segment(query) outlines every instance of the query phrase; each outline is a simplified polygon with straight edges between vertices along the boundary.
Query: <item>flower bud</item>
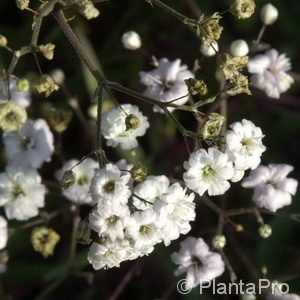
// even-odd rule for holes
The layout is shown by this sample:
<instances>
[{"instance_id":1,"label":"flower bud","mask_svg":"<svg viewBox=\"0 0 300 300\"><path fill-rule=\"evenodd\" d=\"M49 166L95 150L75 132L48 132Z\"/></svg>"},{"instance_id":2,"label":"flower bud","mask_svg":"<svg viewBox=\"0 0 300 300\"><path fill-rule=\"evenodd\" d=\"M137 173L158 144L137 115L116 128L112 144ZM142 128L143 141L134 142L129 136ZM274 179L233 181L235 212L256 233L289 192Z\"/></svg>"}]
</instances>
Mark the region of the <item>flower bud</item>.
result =
<instances>
[{"instance_id":1,"label":"flower bud","mask_svg":"<svg viewBox=\"0 0 300 300\"><path fill-rule=\"evenodd\" d=\"M47 45L41 45L38 47L40 51L41 51L43 55L46 59L51 60L53 59L54 53L55 45L50 43L45 44Z\"/></svg>"},{"instance_id":2,"label":"flower bud","mask_svg":"<svg viewBox=\"0 0 300 300\"><path fill-rule=\"evenodd\" d=\"M127 116L125 120L126 130L126 131L130 130L134 130L140 127L140 120L136 115L132 114L131 114Z\"/></svg>"},{"instance_id":3,"label":"flower bud","mask_svg":"<svg viewBox=\"0 0 300 300\"><path fill-rule=\"evenodd\" d=\"M6 47L8 42L6 37L4 35L0 35L0 47Z\"/></svg>"},{"instance_id":4,"label":"flower bud","mask_svg":"<svg viewBox=\"0 0 300 300\"><path fill-rule=\"evenodd\" d=\"M238 224L234 226L236 227L235 228L237 232L243 232L244 230L244 229L243 225L239 224Z\"/></svg>"},{"instance_id":5,"label":"flower bud","mask_svg":"<svg viewBox=\"0 0 300 300\"><path fill-rule=\"evenodd\" d=\"M56 245L59 241L60 237L53 229L42 226L43 227L37 227L32 231L31 238L31 242L33 247L35 251L39 252L46 258L49 256L53 255L54 250Z\"/></svg>"},{"instance_id":6,"label":"flower bud","mask_svg":"<svg viewBox=\"0 0 300 300\"><path fill-rule=\"evenodd\" d=\"M64 70L58 69L54 69L56 70L53 70L50 74L53 79L56 83L60 85L63 84L63 83L65 79L65 75L63 71Z\"/></svg>"},{"instance_id":7,"label":"flower bud","mask_svg":"<svg viewBox=\"0 0 300 300\"><path fill-rule=\"evenodd\" d=\"M246 56L248 54L249 50L249 48L247 44L244 40L240 39L232 42L230 47L230 51L233 56L238 57Z\"/></svg>"},{"instance_id":8,"label":"flower bud","mask_svg":"<svg viewBox=\"0 0 300 300\"><path fill-rule=\"evenodd\" d=\"M207 86L203 80L198 80L193 78L189 78L189 79L184 80L186 85L187 85L189 93L192 95L196 95L198 94L202 95L206 95L208 91L208 90Z\"/></svg>"},{"instance_id":9,"label":"flower bud","mask_svg":"<svg viewBox=\"0 0 300 300\"><path fill-rule=\"evenodd\" d=\"M81 221L75 235L75 237L78 243L85 245L86 245L90 244L92 240L91 237L91 229L87 220L85 219Z\"/></svg>"},{"instance_id":10,"label":"flower bud","mask_svg":"<svg viewBox=\"0 0 300 300\"><path fill-rule=\"evenodd\" d=\"M211 43L207 45L203 44L201 45L200 50L201 52L204 56L209 57L216 55L219 49L218 44L216 41L211 41Z\"/></svg>"},{"instance_id":11,"label":"flower bud","mask_svg":"<svg viewBox=\"0 0 300 300\"><path fill-rule=\"evenodd\" d=\"M71 187L76 181L76 175L72 170L69 170L65 171L61 180L61 185L62 189L67 189Z\"/></svg>"},{"instance_id":12,"label":"flower bud","mask_svg":"<svg viewBox=\"0 0 300 300\"><path fill-rule=\"evenodd\" d=\"M47 97L50 96L53 92L58 90L59 88L59 87L55 82L51 76L45 74L40 77L39 81L35 86L39 94L40 93L44 93L46 98Z\"/></svg>"},{"instance_id":13,"label":"flower bud","mask_svg":"<svg viewBox=\"0 0 300 300\"><path fill-rule=\"evenodd\" d=\"M122 35L122 39L123 47L129 50L136 50L140 48L142 43L141 40L141 39L138 33L134 31L129 31L127 32L126 32Z\"/></svg>"},{"instance_id":14,"label":"flower bud","mask_svg":"<svg viewBox=\"0 0 300 300\"><path fill-rule=\"evenodd\" d=\"M94 5L93 2L89 1L79 8L80 13L87 19L89 20L95 18L99 16L100 12Z\"/></svg>"},{"instance_id":15,"label":"flower bud","mask_svg":"<svg viewBox=\"0 0 300 300\"><path fill-rule=\"evenodd\" d=\"M217 249L221 249L225 247L226 243L226 239L224 235L217 235L213 237L212 243L213 247Z\"/></svg>"},{"instance_id":16,"label":"flower bud","mask_svg":"<svg viewBox=\"0 0 300 300\"><path fill-rule=\"evenodd\" d=\"M25 92L29 91L30 87L30 83L29 82L27 79L19 79L16 84L16 86L17 90L21 92Z\"/></svg>"},{"instance_id":17,"label":"flower bud","mask_svg":"<svg viewBox=\"0 0 300 300\"><path fill-rule=\"evenodd\" d=\"M141 165L137 165L139 166L134 166L130 171L130 173L133 179L137 182L142 182L146 179L147 175L147 171L148 171L146 167Z\"/></svg>"},{"instance_id":18,"label":"flower bud","mask_svg":"<svg viewBox=\"0 0 300 300\"><path fill-rule=\"evenodd\" d=\"M272 232L272 230L271 226L267 224L264 224L260 226L258 230L259 235L263 238L267 238L271 236Z\"/></svg>"},{"instance_id":19,"label":"flower bud","mask_svg":"<svg viewBox=\"0 0 300 300\"><path fill-rule=\"evenodd\" d=\"M18 130L22 128L27 119L27 114L25 109L14 102L12 101L8 101L1 104L0 105L0 128L5 131L14 131Z\"/></svg>"},{"instance_id":20,"label":"flower bud","mask_svg":"<svg viewBox=\"0 0 300 300\"><path fill-rule=\"evenodd\" d=\"M266 25L271 25L277 20L278 16L278 9L274 6L272 4L268 3L269 4L265 4L261 9L260 14L260 18L262 22Z\"/></svg>"},{"instance_id":21,"label":"flower bud","mask_svg":"<svg viewBox=\"0 0 300 300\"><path fill-rule=\"evenodd\" d=\"M255 4L254 0L234 0L233 4L232 4L230 9L232 14L239 19L245 19L249 18L254 14L255 10Z\"/></svg>"},{"instance_id":22,"label":"flower bud","mask_svg":"<svg viewBox=\"0 0 300 300\"><path fill-rule=\"evenodd\" d=\"M16 4L19 9L22 10L27 9L29 5L29 0L16 0Z\"/></svg>"}]
</instances>

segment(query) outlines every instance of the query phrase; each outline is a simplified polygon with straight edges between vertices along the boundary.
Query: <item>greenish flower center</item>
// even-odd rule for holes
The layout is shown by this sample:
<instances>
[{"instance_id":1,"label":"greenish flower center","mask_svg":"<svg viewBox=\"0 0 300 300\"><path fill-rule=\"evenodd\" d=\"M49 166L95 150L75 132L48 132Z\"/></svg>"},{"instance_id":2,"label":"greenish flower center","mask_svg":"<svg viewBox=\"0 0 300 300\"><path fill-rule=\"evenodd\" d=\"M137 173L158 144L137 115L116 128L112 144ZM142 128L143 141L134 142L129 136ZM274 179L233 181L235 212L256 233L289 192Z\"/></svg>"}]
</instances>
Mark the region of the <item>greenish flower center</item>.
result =
<instances>
[{"instance_id":1,"label":"greenish flower center","mask_svg":"<svg viewBox=\"0 0 300 300\"><path fill-rule=\"evenodd\" d=\"M119 219L119 217L114 215L112 217L111 215L108 219L107 217L107 223L110 225L114 225Z\"/></svg>"},{"instance_id":2,"label":"greenish flower center","mask_svg":"<svg viewBox=\"0 0 300 300\"><path fill-rule=\"evenodd\" d=\"M87 177L89 176L83 175L79 177L77 181L78 185L82 186L85 185L89 183L89 178Z\"/></svg>"},{"instance_id":3,"label":"greenish flower center","mask_svg":"<svg viewBox=\"0 0 300 300\"><path fill-rule=\"evenodd\" d=\"M19 184L15 184L17 185L14 185L12 190L11 193L12 197L14 200L20 196L20 195L24 196L26 195L22 188Z\"/></svg>"},{"instance_id":4,"label":"greenish flower center","mask_svg":"<svg viewBox=\"0 0 300 300\"><path fill-rule=\"evenodd\" d=\"M105 193L112 194L114 192L115 188L115 181L111 180L112 181L108 181L103 187L103 189Z\"/></svg>"},{"instance_id":5,"label":"greenish flower center","mask_svg":"<svg viewBox=\"0 0 300 300\"><path fill-rule=\"evenodd\" d=\"M140 233L145 236L150 232L150 227L145 225L142 225L139 230Z\"/></svg>"},{"instance_id":6,"label":"greenish flower center","mask_svg":"<svg viewBox=\"0 0 300 300\"><path fill-rule=\"evenodd\" d=\"M203 167L202 170L203 177L211 177L216 175L216 171L210 166L212 165L207 165Z\"/></svg>"},{"instance_id":7,"label":"greenish flower center","mask_svg":"<svg viewBox=\"0 0 300 300\"><path fill-rule=\"evenodd\" d=\"M30 143L30 139L27 137L23 137L21 141L21 147L23 150L27 150Z\"/></svg>"}]
</instances>

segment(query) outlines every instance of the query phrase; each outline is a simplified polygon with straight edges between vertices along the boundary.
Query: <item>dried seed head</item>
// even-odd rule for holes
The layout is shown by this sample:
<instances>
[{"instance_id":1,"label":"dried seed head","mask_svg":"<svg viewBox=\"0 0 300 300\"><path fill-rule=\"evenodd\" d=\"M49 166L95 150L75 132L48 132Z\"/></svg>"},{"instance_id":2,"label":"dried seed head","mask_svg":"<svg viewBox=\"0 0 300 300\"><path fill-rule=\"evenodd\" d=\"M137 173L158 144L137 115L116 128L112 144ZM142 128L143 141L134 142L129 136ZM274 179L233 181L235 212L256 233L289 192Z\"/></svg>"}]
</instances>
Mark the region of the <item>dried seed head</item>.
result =
<instances>
[{"instance_id":1,"label":"dried seed head","mask_svg":"<svg viewBox=\"0 0 300 300\"><path fill-rule=\"evenodd\" d=\"M147 175L147 171L148 171L146 167L141 165L136 165L138 166L134 166L130 171L130 173L133 179L137 182L142 182L146 179Z\"/></svg>"},{"instance_id":2,"label":"dried seed head","mask_svg":"<svg viewBox=\"0 0 300 300\"><path fill-rule=\"evenodd\" d=\"M233 4L231 6L231 13L236 17L239 19L245 19L249 18L254 14L255 10L255 4L254 0L234 0Z\"/></svg>"},{"instance_id":3,"label":"dried seed head","mask_svg":"<svg viewBox=\"0 0 300 300\"><path fill-rule=\"evenodd\" d=\"M189 93L192 95L198 95L198 94L202 96L207 94L208 90L207 86L203 80L199 80L192 78L190 78L185 80L185 84L187 85Z\"/></svg>"},{"instance_id":4,"label":"dried seed head","mask_svg":"<svg viewBox=\"0 0 300 300\"><path fill-rule=\"evenodd\" d=\"M50 96L53 92L58 90L59 88L59 87L52 78L51 76L45 74L41 76L39 81L35 86L39 94L40 93L44 93L46 98L47 97Z\"/></svg>"},{"instance_id":5,"label":"dried seed head","mask_svg":"<svg viewBox=\"0 0 300 300\"><path fill-rule=\"evenodd\" d=\"M7 101L7 102L0 104L0 128L5 131L13 131L18 130L22 128L27 119L27 115L26 110L12 101Z\"/></svg>"}]
</instances>

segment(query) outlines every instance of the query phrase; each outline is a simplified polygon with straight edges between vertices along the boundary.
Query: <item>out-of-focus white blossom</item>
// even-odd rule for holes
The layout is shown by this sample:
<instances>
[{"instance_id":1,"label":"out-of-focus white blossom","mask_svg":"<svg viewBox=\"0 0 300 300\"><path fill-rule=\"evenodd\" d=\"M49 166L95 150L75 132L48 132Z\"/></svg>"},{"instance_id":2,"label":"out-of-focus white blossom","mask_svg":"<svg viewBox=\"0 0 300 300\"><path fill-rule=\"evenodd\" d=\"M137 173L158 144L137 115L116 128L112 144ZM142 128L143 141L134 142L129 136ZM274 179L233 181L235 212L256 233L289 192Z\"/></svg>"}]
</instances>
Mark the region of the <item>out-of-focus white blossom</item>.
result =
<instances>
[{"instance_id":1,"label":"out-of-focus white blossom","mask_svg":"<svg viewBox=\"0 0 300 300\"><path fill-rule=\"evenodd\" d=\"M7 222L5 218L1 216L0 217L0 250L6 247L8 237Z\"/></svg>"},{"instance_id":2,"label":"out-of-focus white blossom","mask_svg":"<svg viewBox=\"0 0 300 300\"><path fill-rule=\"evenodd\" d=\"M10 100L11 100L20 106L24 108L27 108L31 103L31 93L28 89L28 91L19 91L17 87L17 80L14 78L10 78L9 82L10 90ZM6 102L9 98L8 88L8 84L7 80L4 80L0 81L0 103Z\"/></svg>"},{"instance_id":3,"label":"out-of-focus white blossom","mask_svg":"<svg viewBox=\"0 0 300 300\"><path fill-rule=\"evenodd\" d=\"M170 61L166 58L161 58L158 63L158 67L151 71L147 72L143 72L143 71L139 73L141 83L147 87L144 93L147 96L153 98L162 102L166 102L181 98L173 102L174 104L181 105L187 102L189 98L188 89L184 81L185 80L190 78L194 78L194 75L188 70L186 65L181 65L181 60L177 59L174 61ZM164 112L160 107L154 106L154 112ZM175 109L170 107L168 108L171 112Z\"/></svg>"},{"instance_id":4,"label":"out-of-focus white blossom","mask_svg":"<svg viewBox=\"0 0 300 300\"><path fill-rule=\"evenodd\" d=\"M122 149L132 149L138 147L137 137L144 135L146 131L149 126L148 118L143 115L140 111L137 106L129 104L124 104L119 108L112 108L108 111L103 114L102 119L102 133L107 141L107 145L110 146L115 147L120 144ZM136 128L130 129L126 128L126 118L131 115L134 115L139 120L139 124Z\"/></svg>"},{"instance_id":5,"label":"out-of-focus white blossom","mask_svg":"<svg viewBox=\"0 0 300 300\"><path fill-rule=\"evenodd\" d=\"M187 234L191 229L190 222L194 220L196 215L195 212L194 194L186 194L186 189L182 188L177 182L169 187L167 193L163 194L161 200L155 200L153 207L158 216L158 220L160 229L164 243L167 247L173 239L174 240L178 238L180 234Z\"/></svg>"},{"instance_id":6,"label":"out-of-focus white blossom","mask_svg":"<svg viewBox=\"0 0 300 300\"><path fill-rule=\"evenodd\" d=\"M26 168L39 168L45 162L50 160L54 149L53 140L53 136L46 122L42 119L37 119L39 120L33 121L28 120L24 125L20 131L16 131L5 133L3 139L5 150L6 157L10 165Z\"/></svg>"},{"instance_id":7,"label":"out-of-focus white blossom","mask_svg":"<svg viewBox=\"0 0 300 300\"><path fill-rule=\"evenodd\" d=\"M260 14L260 18L262 22L266 25L271 25L277 20L278 16L279 15L278 10L276 7L269 3L266 3L261 9Z\"/></svg>"},{"instance_id":8,"label":"out-of-focus white blossom","mask_svg":"<svg viewBox=\"0 0 300 300\"><path fill-rule=\"evenodd\" d=\"M284 54L279 55L278 50L272 49L262 54L257 55L249 61L248 66L248 71L254 75L251 76L251 80L254 86L262 90L266 93L268 97L273 98L279 98L281 93L286 92L290 87L294 80L287 72L291 69L290 59Z\"/></svg>"},{"instance_id":9,"label":"out-of-focus white blossom","mask_svg":"<svg viewBox=\"0 0 300 300\"><path fill-rule=\"evenodd\" d=\"M115 241L117 239L124 239L124 230L130 216L130 212L128 206L120 204L115 206L115 202L109 203L99 205L90 213L89 218L89 223L92 229L98 233L100 237L103 236L110 239L111 241Z\"/></svg>"},{"instance_id":10,"label":"out-of-focus white blossom","mask_svg":"<svg viewBox=\"0 0 300 300\"><path fill-rule=\"evenodd\" d=\"M231 129L227 131L225 136L226 144L226 150L228 154L230 159L234 164L234 166L237 171L231 181L237 181L241 179L243 175L243 171L249 169L254 169L260 164L261 158L262 153L267 149L262 143L262 139L264 136L260 128L255 126L251 121L244 119L240 122L235 122L229 126Z\"/></svg>"},{"instance_id":11,"label":"out-of-focus white blossom","mask_svg":"<svg viewBox=\"0 0 300 300\"><path fill-rule=\"evenodd\" d=\"M127 32L126 32L122 35L122 39L123 47L129 50L136 50L140 48L142 44L142 42L140 36L137 32L133 31L129 31Z\"/></svg>"},{"instance_id":12,"label":"out-of-focus white blossom","mask_svg":"<svg viewBox=\"0 0 300 300\"><path fill-rule=\"evenodd\" d=\"M233 56L238 57L246 56L248 54L249 50L249 48L246 42L247 41L241 40L243 39L240 39L233 41L230 46L230 52Z\"/></svg>"},{"instance_id":13,"label":"out-of-focus white blossom","mask_svg":"<svg viewBox=\"0 0 300 300\"><path fill-rule=\"evenodd\" d=\"M104 204L104 205L108 202L113 202L117 205L122 204L127 204L129 198L131 193L127 184L130 179L130 173L122 175L119 168L115 165L110 163L105 165L105 167L97 170L91 182L90 189L91 196L93 200L98 203L98 205Z\"/></svg>"},{"instance_id":14,"label":"out-of-focus white blossom","mask_svg":"<svg viewBox=\"0 0 300 300\"><path fill-rule=\"evenodd\" d=\"M199 282L206 282L210 281L219 276L223 273L225 269L225 265L222 259L220 254L210 251L208 245L204 242L202 238L187 237L184 241L180 243L180 248L179 252L173 253L171 257L175 264L179 265L178 269L174 272L176 276L186 273L187 286L191 287L195 287L201 283Z\"/></svg>"},{"instance_id":15,"label":"out-of-focus white blossom","mask_svg":"<svg viewBox=\"0 0 300 300\"><path fill-rule=\"evenodd\" d=\"M161 200L163 195L163 194L167 192L169 187L169 179L164 175L160 175L162 176L148 176L146 180L143 182L138 184L134 189L134 194L143 199L147 201L147 202L141 200L136 197L133 197L133 204L137 209L142 210L148 209L152 207L151 203L154 203L155 200Z\"/></svg>"},{"instance_id":16,"label":"out-of-focus white blossom","mask_svg":"<svg viewBox=\"0 0 300 300\"><path fill-rule=\"evenodd\" d=\"M27 220L37 215L38 215L38 209L44 206L45 187L41 183L41 177L34 169L20 169L10 166L12 167L7 167L6 172L0 174L0 206L4 206L5 213L8 219Z\"/></svg>"},{"instance_id":17,"label":"out-of-focus white blossom","mask_svg":"<svg viewBox=\"0 0 300 300\"><path fill-rule=\"evenodd\" d=\"M204 56L209 57L213 56L217 54L219 50L219 47L217 41L212 41L211 43L207 45L202 43L200 49L201 52Z\"/></svg>"},{"instance_id":18,"label":"out-of-focus white blossom","mask_svg":"<svg viewBox=\"0 0 300 300\"><path fill-rule=\"evenodd\" d=\"M292 199L292 195L295 195L297 188L298 184L297 180L291 178L287 178L287 175L293 170L292 166L284 164L271 164L267 166L260 166L256 169L252 171L248 177L243 180L242 186L246 188L254 188L253 200L257 206L262 207L274 212L283 207L291 204Z\"/></svg>"},{"instance_id":19,"label":"out-of-focus white blossom","mask_svg":"<svg viewBox=\"0 0 300 300\"><path fill-rule=\"evenodd\" d=\"M214 148L209 148L208 151L201 149L195 152L191 153L190 157L188 161L184 162L184 167L187 171L183 174L183 178L187 187L198 193L201 197L207 190L209 195L219 195L224 194L230 187L230 183L227 181L230 180L234 174L234 170L232 162L228 160L228 155Z\"/></svg>"},{"instance_id":20,"label":"out-of-focus white blossom","mask_svg":"<svg viewBox=\"0 0 300 300\"><path fill-rule=\"evenodd\" d=\"M74 166L79 162L76 158L68 161L63 165L62 169L58 170L55 174L58 181L62 180L63 175L65 171L69 170L73 167L72 171L76 174L76 180L74 184L70 188L63 190L63 195L72 201L79 204L90 203L93 201L89 193L89 189L91 182L91 180L95 173L95 169L99 167L99 164L94 160L90 158L85 159L85 160L75 167Z\"/></svg>"}]
</instances>

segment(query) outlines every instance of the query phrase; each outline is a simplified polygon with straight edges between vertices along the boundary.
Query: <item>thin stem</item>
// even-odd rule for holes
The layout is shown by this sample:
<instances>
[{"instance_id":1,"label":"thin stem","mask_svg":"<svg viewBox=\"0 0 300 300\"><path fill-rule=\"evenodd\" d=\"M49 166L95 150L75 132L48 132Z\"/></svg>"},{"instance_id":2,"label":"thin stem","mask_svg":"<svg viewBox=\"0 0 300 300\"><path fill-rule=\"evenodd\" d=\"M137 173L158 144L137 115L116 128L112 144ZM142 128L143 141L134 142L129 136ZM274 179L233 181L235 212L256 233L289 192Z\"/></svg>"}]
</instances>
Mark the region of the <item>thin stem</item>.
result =
<instances>
[{"instance_id":1,"label":"thin stem","mask_svg":"<svg viewBox=\"0 0 300 300\"><path fill-rule=\"evenodd\" d=\"M93 75L98 82L102 81L103 82L105 81L104 77L103 77L94 65L87 55L86 52L72 29L65 19L63 14L62 13L61 8L62 7L57 5L53 12L52 13L57 22L59 26L66 36L74 49L78 56L87 67L89 70Z\"/></svg>"},{"instance_id":2,"label":"thin stem","mask_svg":"<svg viewBox=\"0 0 300 300\"><path fill-rule=\"evenodd\" d=\"M150 2L153 6L153 4L161 8L167 12L171 15L185 24L195 24L195 20L187 17L184 15L175 10L159 0L151 0L147 1Z\"/></svg>"},{"instance_id":3,"label":"thin stem","mask_svg":"<svg viewBox=\"0 0 300 300\"><path fill-rule=\"evenodd\" d=\"M267 26L264 24L263 24L260 30L257 38L254 42L254 44L259 44L262 38Z\"/></svg>"},{"instance_id":4,"label":"thin stem","mask_svg":"<svg viewBox=\"0 0 300 300\"><path fill-rule=\"evenodd\" d=\"M230 280L232 283L236 282L237 278L237 277L227 257L222 249L220 249L220 252L225 263L225 265L230 275Z\"/></svg>"},{"instance_id":5,"label":"thin stem","mask_svg":"<svg viewBox=\"0 0 300 300\"><path fill-rule=\"evenodd\" d=\"M102 110L103 94L104 88L103 84L100 84L98 93L97 106L97 117L96 140L96 152L99 164L100 169L104 167L103 162L102 147L102 143L101 124Z\"/></svg>"},{"instance_id":6,"label":"thin stem","mask_svg":"<svg viewBox=\"0 0 300 300\"><path fill-rule=\"evenodd\" d=\"M223 214L223 210L212 201L211 202L210 198L205 195L202 195L200 198L203 203L214 211L216 214L221 215Z\"/></svg>"}]
</instances>

